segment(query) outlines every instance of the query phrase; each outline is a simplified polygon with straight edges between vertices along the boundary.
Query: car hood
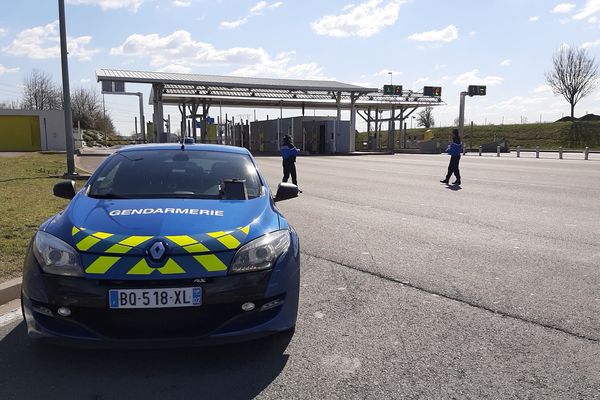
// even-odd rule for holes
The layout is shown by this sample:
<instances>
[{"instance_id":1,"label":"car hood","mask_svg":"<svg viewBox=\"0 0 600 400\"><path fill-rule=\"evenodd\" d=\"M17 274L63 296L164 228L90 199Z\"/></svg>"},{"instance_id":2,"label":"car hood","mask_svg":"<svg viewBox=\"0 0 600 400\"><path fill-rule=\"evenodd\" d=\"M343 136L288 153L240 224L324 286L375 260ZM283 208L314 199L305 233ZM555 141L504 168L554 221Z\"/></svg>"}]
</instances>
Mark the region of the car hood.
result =
<instances>
[{"instance_id":1,"label":"car hood","mask_svg":"<svg viewBox=\"0 0 600 400\"><path fill-rule=\"evenodd\" d=\"M182 199L93 199L80 192L71 202L66 210L55 218L45 227L46 231L60 238L79 251L83 268L87 276L103 279L151 279L222 276L226 274L236 250L244 244L260 236L279 229L279 215L274 209L268 195L243 201Z\"/></svg>"}]
</instances>

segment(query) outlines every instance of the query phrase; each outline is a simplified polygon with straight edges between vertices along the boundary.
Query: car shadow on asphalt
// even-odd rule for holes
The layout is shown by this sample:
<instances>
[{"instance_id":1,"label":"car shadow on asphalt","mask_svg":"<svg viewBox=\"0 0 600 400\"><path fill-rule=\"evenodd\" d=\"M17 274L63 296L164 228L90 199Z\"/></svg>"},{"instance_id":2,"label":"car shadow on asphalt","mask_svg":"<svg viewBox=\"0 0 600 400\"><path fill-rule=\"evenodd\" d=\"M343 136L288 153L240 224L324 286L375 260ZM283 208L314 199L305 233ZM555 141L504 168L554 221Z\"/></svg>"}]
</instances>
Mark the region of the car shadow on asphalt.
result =
<instances>
[{"instance_id":1,"label":"car shadow on asphalt","mask_svg":"<svg viewBox=\"0 0 600 400\"><path fill-rule=\"evenodd\" d=\"M159 399L182 398L205 399L248 399L256 397L278 377L287 363L289 355L284 354L292 337L292 334L280 334L249 342L222 346L149 350L85 349L65 347L32 341L27 336L25 325L22 321L0 343L0 391L2 399L46 399L50 398L71 399Z\"/></svg>"}]
</instances>

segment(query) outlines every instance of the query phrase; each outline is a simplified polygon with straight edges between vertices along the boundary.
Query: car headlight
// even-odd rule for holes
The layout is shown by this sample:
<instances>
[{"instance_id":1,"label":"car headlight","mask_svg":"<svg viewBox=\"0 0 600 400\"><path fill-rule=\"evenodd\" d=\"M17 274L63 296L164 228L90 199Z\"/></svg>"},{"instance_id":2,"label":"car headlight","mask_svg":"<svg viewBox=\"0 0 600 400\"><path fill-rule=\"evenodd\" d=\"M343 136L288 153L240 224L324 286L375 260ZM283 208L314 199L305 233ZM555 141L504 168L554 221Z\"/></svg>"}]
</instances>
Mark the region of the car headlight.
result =
<instances>
[{"instance_id":1,"label":"car headlight","mask_svg":"<svg viewBox=\"0 0 600 400\"><path fill-rule=\"evenodd\" d=\"M290 235L288 230L282 230L273 232L254 240L243 246L238 250L233 260L230 272L235 273L258 271L271 268L279 256L288 250L290 243Z\"/></svg>"},{"instance_id":2,"label":"car headlight","mask_svg":"<svg viewBox=\"0 0 600 400\"><path fill-rule=\"evenodd\" d=\"M33 252L39 264L44 272L51 274L69 276L83 276L83 270L81 266L79 255L75 249L63 241L52 235L42 231L38 231L33 242Z\"/></svg>"}]
</instances>

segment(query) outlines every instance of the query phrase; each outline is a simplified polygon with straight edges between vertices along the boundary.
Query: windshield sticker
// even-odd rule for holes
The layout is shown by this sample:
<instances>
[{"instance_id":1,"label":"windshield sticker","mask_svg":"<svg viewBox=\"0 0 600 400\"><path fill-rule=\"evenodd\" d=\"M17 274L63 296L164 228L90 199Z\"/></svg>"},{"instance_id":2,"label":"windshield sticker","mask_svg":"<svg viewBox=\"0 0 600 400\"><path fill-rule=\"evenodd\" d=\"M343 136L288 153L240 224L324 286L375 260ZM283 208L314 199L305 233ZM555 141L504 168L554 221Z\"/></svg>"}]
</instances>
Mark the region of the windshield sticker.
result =
<instances>
[{"instance_id":1,"label":"windshield sticker","mask_svg":"<svg viewBox=\"0 0 600 400\"><path fill-rule=\"evenodd\" d=\"M193 209L187 208L141 208L139 209L129 209L113 210L109 212L109 216L123 216L140 215L163 214L177 214L194 215L217 216L221 217L224 216L224 211L222 210Z\"/></svg>"}]
</instances>

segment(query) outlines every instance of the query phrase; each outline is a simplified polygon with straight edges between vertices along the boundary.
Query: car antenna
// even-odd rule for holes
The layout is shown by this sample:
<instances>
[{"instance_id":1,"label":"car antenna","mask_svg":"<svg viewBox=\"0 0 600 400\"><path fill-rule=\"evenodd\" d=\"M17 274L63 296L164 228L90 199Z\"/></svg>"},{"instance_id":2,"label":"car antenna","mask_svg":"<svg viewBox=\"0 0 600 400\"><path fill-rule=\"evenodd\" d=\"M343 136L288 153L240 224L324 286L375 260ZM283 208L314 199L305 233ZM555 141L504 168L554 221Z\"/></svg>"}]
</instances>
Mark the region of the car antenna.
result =
<instances>
[{"instance_id":1,"label":"car antenna","mask_svg":"<svg viewBox=\"0 0 600 400\"><path fill-rule=\"evenodd\" d=\"M185 150L185 146L184 141L185 141L183 137L181 140L181 150L183 151Z\"/></svg>"}]
</instances>

